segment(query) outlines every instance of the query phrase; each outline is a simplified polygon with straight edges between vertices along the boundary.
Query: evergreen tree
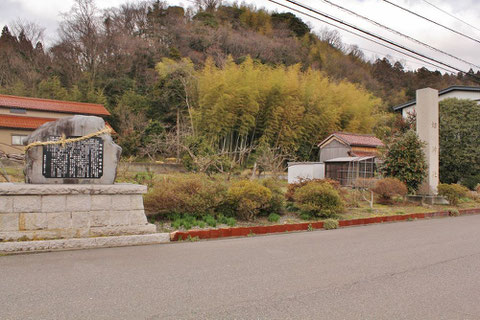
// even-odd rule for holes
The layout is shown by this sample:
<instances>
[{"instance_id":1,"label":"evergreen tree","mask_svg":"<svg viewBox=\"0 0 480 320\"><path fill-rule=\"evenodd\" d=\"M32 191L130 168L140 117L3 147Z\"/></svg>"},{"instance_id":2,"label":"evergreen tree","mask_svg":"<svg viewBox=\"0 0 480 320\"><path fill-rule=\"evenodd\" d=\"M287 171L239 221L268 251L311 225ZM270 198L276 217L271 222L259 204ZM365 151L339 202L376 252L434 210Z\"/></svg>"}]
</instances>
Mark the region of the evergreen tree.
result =
<instances>
[{"instance_id":1,"label":"evergreen tree","mask_svg":"<svg viewBox=\"0 0 480 320\"><path fill-rule=\"evenodd\" d=\"M409 192L412 193L416 192L427 175L427 165L423 148L423 144L413 130L411 130L393 140L393 142L387 145L383 164L380 171L386 176L396 178L406 184Z\"/></svg>"}]
</instances>

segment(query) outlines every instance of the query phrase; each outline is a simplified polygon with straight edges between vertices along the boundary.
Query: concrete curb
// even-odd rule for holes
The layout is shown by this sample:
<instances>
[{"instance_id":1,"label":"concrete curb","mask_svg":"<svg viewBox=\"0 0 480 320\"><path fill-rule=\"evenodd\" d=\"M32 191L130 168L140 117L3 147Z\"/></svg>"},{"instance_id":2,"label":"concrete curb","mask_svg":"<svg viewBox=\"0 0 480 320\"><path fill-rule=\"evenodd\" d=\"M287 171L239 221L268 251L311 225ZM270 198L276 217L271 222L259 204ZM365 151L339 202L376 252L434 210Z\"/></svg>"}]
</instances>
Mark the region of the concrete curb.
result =
<instances>
[{"instance_id":1,"label":"concrete curb","mask_svg":"<svg viewBox=\"0 0 480 320\"><path fill-rule=\"evenodd\" d=\"M170 233L170 241L177 241L186 240L190 238L209 239L229 237L242 237L250 235L278 233L296 231L305 231L311 229L323 229L323 222L305 222L307 223L277 225L244 227L197 230L177 231ZM339 220L339 227L346 227L362 225L375 224L387 222L404 221L410 220L450 216L450 211L438 211L440 212L419 213L400 215L374 217L361 219L343 220ZM459 215L480 214L480 208L468 209L459 210Z\"/></svg>"},{"instance_id":2,"label":"concrete curb","mask_svg":"<svg viewBox=\"0 0 480 320\"><path fill-rule=\"evenodd\" d=\"M65 250L84 249L97 248L116 247L142 245L166 243L170 241L170 233L157 233L153 234L117 236L104 237L82 238L61 239L49 240L29 241L11 242L0 242L0 253L16 253L37 252L48 251Z\"/></svg>"}]
</instances>

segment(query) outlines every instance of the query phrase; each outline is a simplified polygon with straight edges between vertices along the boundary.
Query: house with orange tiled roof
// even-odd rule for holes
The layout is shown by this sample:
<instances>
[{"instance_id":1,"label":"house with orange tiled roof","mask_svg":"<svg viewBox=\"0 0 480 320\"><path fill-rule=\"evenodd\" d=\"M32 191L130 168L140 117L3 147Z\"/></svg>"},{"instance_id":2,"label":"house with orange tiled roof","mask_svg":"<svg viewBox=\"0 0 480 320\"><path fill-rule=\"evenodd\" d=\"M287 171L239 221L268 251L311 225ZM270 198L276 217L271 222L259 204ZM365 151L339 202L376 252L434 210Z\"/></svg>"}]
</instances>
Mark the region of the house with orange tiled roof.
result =
<instances>
[{"instance_id":1,"label":"house with orange tiled roof","mask_svg":"<svg viewBox=\"0 0 480 320\"><path fill-rule=\"evenodd\" d=\"M103 117L111 115L102 104L83 103L77 102L35 98L5 95L0 95L0 151L7 153L13 153L20 154L24 152L23 142L29 134L43 124L50 121L54 121L60 118L76 115L91 115Z\"/></svg>"},{"instance_id":2,"label":"house with orange tiled roof","mask_svg":"<svg viewBox=\"0 0 480 320\"><path fill-rule=\"evenodd\" d=\"M373 135L348 133L342 132L335 132L318 144L320 151L320 162L325 162L335 158L376 156L380 153L378 148L384 146L383 142Z\"/></svg>"},{"instance_id":3,"label":"house with orange tiled roof","mask_svg":"<svg viewBox=\"0 0 480 320\"><path fill-rule=\"evenodd\" d=\"M324 164L324 177L339 181L344 186L353 186L355 182L358 178L374 178L377 168L377 158L379 154L379 148L384 146L383 141L372 135L356 134L341 132L335 132L319 143L320 153L320 162Z\"/></svg>"}]
</instances>

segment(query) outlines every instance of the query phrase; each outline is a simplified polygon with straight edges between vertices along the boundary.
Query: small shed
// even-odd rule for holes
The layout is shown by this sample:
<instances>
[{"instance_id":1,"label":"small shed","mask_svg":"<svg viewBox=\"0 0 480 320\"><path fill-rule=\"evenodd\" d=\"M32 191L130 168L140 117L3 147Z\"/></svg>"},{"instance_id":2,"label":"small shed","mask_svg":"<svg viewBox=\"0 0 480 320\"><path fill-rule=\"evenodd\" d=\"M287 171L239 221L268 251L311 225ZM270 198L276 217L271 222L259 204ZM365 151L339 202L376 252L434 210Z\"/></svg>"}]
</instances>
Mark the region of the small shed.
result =
<instances>
[{"instance_id":1,"label":"small shed","mask_svg":"<svg viewBox=\"0 0 480 320\"><path fill-rule=\"evenodd\" d=\"M298 182L302 179L321 179L325 178L325 164L317 162L288 162L288 182L289 184Z\"/></svg>"},{"instance_id":2,"label":"small shed","mask_svg":"<svg viewBox=\"0 0 480 320\"><path fill-rule=\"evenodd\" d=\"M344 157L336 158L325 161L325 177L338 181L339 181L342 186L352 186L357 178L372 178L375 176L376 168L376 158L373 156L367 156L365 157Z\"/></svg>"},{"instance_id":3,"label":"small shed","mask_svg":"<svg viewBox=\"0 0 480 320\"><path fill-rule=\"evenodd\" d=\"M340 132L335 132L319 143L320 154L319 159L320 162L325 162L332 159L344 157L356 157L377 156L379 152L378 148L384 146L383 142L373 135L359 134Z\"/></svg>"}]
</instances>

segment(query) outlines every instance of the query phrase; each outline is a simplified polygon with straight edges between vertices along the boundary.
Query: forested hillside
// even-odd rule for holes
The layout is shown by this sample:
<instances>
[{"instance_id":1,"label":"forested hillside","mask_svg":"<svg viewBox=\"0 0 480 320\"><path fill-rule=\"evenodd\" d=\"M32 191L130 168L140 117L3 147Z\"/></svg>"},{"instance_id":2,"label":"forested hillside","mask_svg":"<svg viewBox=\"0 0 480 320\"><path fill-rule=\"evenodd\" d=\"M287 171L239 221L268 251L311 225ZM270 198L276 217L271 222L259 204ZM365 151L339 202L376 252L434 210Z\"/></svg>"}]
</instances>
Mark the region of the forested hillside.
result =
<instances>
[{"instance_id":1,"label":"forested hillside","mask_svg":"<svg viewBox=\"0 0 480 320\"><path fill-rule=\"evenodd\" d=\"M55 42L47 48L40 41L41 26L23 22L4 27L0 39L0 92L7 94L89 102L104 103L112 114L110 121L118 133L125 155L183 157L186 162L202 171L214 168L220 170L239 164L258 162L264 157L275 155L280 159L315 159L317 152L316 143L334 130L386 134L393 119L388 107L414 98L415 89L428 86L439 89L455 84L474 84L462 76L445 74L424 68L414 71L405 70L401 63L384 59L369 63L358 48L345 46L336 32L326 29L316 35L299 17L289 13L274 13L242 5L219 5L220 1L201 1L195 10L169 6L160 1L148 1L99 11L92 0L78 0L62 22Z\"/></svg>"}]
</instances>

